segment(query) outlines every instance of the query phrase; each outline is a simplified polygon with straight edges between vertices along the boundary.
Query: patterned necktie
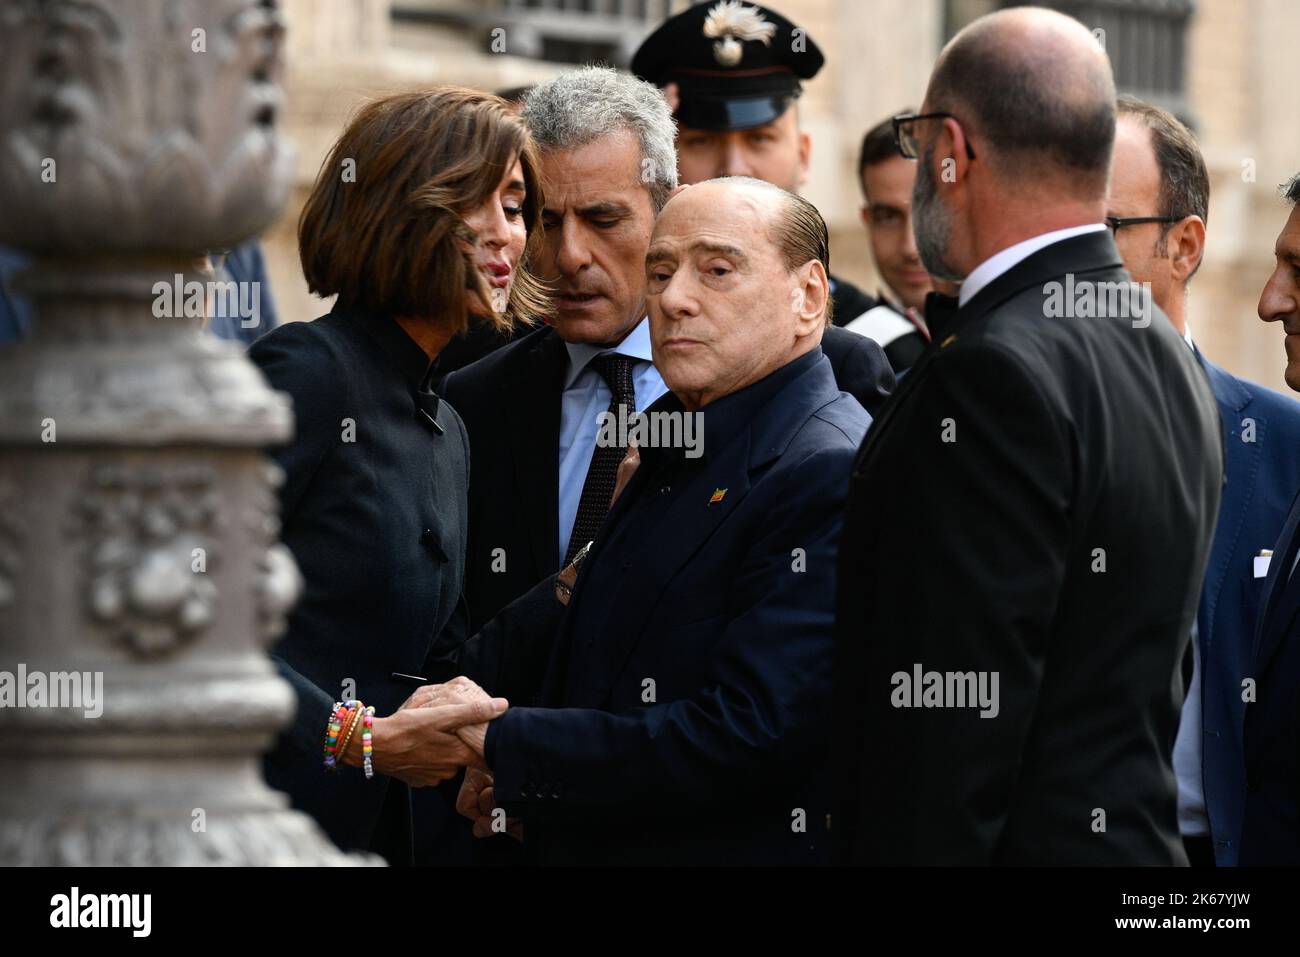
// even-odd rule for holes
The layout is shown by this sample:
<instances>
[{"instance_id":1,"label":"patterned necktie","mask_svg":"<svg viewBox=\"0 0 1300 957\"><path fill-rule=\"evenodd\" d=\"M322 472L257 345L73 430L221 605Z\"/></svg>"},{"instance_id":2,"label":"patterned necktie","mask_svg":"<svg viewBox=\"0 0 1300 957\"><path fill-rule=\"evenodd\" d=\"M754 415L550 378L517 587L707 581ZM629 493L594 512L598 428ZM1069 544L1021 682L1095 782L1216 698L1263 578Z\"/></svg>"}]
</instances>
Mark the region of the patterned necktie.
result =
<instances>
[{"instance_id":1,"label":"patterned necktie","mask_svg":"<svg viewBox=\"0 0 1300 957\"><path fill-rule=\"evenodd\" d=\"M606 446L596 443L584 483L562 567L567 567L576 553L595 537L607 514L615 486L618 467L627 450L626 446L612 445ZM611 393L611 400L608 411L613 416L617 434L617 425L621 419L619 407L626 406L625 417L630 418L636 412L632 367L637 360L617 354L605 354L594 357L588 365L603 378Z\"/></svg>"}]
</instances>

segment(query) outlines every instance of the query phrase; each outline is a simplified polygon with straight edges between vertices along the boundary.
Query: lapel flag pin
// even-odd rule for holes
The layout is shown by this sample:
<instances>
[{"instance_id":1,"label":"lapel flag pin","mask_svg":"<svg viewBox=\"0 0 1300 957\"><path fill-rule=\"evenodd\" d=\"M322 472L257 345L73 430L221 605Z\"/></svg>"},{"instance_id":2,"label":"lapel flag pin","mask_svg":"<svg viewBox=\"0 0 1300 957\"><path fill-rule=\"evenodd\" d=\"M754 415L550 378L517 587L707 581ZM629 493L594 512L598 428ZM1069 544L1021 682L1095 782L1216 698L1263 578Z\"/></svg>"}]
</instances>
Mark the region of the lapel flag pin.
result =
<instances>
[{"instance_id":1,"label":"lapel flag pin","mask_svg":"<svg viewBox=\"0 0 1300 957\"><path fill-rule=\"evenodd\" d=\"M726 488L716 488L709 501L709 505L721 502L726 494L727 490Z\"/></svg>"}]
</instances>

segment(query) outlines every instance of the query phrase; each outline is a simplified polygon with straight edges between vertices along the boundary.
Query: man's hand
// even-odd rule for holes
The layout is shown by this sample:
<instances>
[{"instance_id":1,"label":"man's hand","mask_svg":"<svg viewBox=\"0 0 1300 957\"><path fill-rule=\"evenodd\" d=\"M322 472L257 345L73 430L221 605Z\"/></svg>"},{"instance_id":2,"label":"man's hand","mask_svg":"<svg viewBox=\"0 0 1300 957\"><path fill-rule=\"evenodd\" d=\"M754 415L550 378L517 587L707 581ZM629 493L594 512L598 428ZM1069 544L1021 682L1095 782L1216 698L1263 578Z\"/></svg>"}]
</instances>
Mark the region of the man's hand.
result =
<instances>
[{"instance_id":1,"label":"man's hand","mask_svg":"<svg viewBox=\"0 0 1300 957\"><path fill-rule=\"evenodd\" d=\"M456 730L457 735L460 739L473 753L477 762L485 764L485 742L487 730L487 721L479 723L469 724L461 727Z\"/></svg>"},{"instance_id":2,"label":"man's hand","mask_svg":"<svg viewBox=\"0 0 1300 957\"><path fill-rule=\"evenodd\" d=\"M489 699L490 697L476 683L464 676L458 676L443 684L432 684L419 687L400 707L399 711L410 708L427 707Z\"/></svg>"},{"instance_id":3,"label":"man's hand","mask_svg":"<svg viewBox=\"0 0 1300 957\"><path fill-rule=\"evenodd\" d=\"M487 722L504 713L508 706L506 699L486 697L482 699L417 707L405 707L386 718L375 718L373 722L373 765L378 772L394 777L413 787L433 786L454 777L459 771L482 758L457 735L458 729L467 726L481 727L485 736ZM361 734L352 736L344 761L358 767L362 764Z\"/></svg>"},{"instance_id":4,"label":"man's hand","mask_svg":"<svg viewBox=\"0 0 1300 957\"><path fill-rule=\"evenodd\" d=\"M473 681L463 676L459 676L444 684L423 686L416 690L400 710L410 707L424 708L450 704L461 704L476 701L488 701L492 698ZM470 748L478 760L483 760L487 727L486 720L455 729L457 735L466 746Z\"/></svg>"},{"instance_id":5,"label":"man's hand","mask_svg":"<svg viewBox=\"0 0 1300 957\"><path fill-rule=\"evenodd\" d=\"M474 822L473 833L476 838L488 837L502 831L493 829L493 822L504 819L494 803L494 783L491 773L479 767L469 767L467 771L456 803L456 809L463 816ZM523 838L522 823L518 818L505 818L505 832L522 842Z\"/></svg>"}]
</instances>

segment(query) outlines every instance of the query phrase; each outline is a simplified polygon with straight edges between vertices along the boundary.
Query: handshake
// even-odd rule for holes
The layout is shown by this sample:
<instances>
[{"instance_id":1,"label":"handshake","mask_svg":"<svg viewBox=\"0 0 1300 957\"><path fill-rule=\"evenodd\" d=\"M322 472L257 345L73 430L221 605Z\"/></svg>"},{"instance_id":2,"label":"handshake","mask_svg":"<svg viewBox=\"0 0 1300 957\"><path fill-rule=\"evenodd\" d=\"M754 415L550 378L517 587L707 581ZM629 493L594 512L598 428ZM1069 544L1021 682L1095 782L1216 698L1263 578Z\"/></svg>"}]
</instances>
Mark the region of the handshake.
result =
<instances>
[{"instance_id":1,"label":"handshake","mask_svg":"<svg viewBox=\"0 0 1300 957\"><path fill-rule=\"evenodd\" d=\"M497 813L492 800L492 777L485 764L484 749L488 723L508 710L507 700L492 697L467 677L457 677L446 683L419 687L393 715L373 720L373 763L376 770L414 787L434 786L455 777L464 768L467 774L456 804L458 812L474 821L474 835L480 837L507 830L504 813ZM343 758L345 763L361 765L359 745ZM517 822L511 822L508 831L519 838Z\"/></svg>"}]
</instances>

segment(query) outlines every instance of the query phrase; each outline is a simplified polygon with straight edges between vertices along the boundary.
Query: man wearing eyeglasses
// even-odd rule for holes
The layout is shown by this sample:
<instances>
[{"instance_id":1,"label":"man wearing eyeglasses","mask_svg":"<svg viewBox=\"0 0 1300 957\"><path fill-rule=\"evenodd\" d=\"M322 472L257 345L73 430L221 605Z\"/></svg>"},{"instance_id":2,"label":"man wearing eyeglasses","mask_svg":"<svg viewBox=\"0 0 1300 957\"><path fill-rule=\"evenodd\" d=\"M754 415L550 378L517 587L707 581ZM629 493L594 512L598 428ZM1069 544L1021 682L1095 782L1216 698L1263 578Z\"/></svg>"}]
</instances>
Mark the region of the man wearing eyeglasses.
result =
<instances>
[{"instance_id":1,"label":"man wearing eyeglasses","mask_svg":"<svg viewBox=\"0 0 1300 957\"><path fill-rule=\"evenodd\" d=\"M1165 320L1096 313L1096 292L1130 282L1103 217L1115 124L1113 79L1105 54L1080 22L1041 8L1021 7L983 16L956 36L940 54L920 114L895 121L902 153L919 159L912 206L920 256L932 276L962 282L959 302L926 307L933 341L871 428L855 462L840 544L835 707L837 798L833 830L843 861L876 864L1022 864L1169 865L1187 862L1179 837L1170 751L1182 698L1173 681L1192 625L1222 484L1222 444L1213 397L1194 356ZM1055 311L1065 286L1092 297L1092 307Z\"/></svg>"},{"instance_id":2,"label":"man wearing eyeglasses","mask_svg":"<svg viewBox=\"0 0 1300 957\"><path fill-rule=\"evenodd\" d=\"M890 118L866 132L859 151L859 181L864 195L860 213L868 235L872 257L881 281L878 291L879 304L847 322L846 329L872 338L883 347L893 369L900 374L915 364L929 340L923 316L926 297L934 289L932 277L926 272L917 251L912 224L911 197L916 175L916 165L899 154Z\"/></svg>"},{"instance_id":3,"label":"man wearing eyeglasses","mask_svg":"<svg viewBox=\"0 0 1300 957\"><path fill-rule=\"evenodd\" d=\"M1193 343L1186 317L1188 284L1202 261L1208 216L1209 179L1204 160L1191 132L1169 112L1131 97L1120 97L1107 219L1132 279L1149 284L1155 301L1197 356L1213 389L1225 438L1225 483L1211 555L1182 672L1186 694L1172 759L1178 783L1178 823L1192 866L1230 866L1238 863L1247 784L1243 747L1243 682L1254 675L1253 642L1270 551L1285 521L1290 501L1300 483L1300 403L1234 376L1207 360Z\"/></svg>"}]
</instances>

